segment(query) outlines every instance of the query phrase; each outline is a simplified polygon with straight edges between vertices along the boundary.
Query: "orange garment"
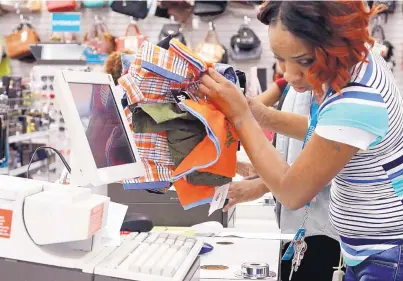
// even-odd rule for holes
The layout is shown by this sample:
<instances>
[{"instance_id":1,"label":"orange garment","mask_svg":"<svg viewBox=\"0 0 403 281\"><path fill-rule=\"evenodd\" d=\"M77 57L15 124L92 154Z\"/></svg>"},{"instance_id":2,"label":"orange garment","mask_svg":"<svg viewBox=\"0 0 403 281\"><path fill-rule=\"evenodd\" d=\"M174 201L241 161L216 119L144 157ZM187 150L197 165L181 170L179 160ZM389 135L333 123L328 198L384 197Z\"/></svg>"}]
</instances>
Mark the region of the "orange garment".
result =
<instances>
[{"instance_id":1,"label":"orange garment","mask_svg":"<svg viewBox=\"0 0 403 281\"><path fill-rule=\"evenodd\" d=\"M196 102L191 100L183 101L185 109L196 112L195 116L199 118L203 123L207 123L210 131L207 135L191 152L174 171L173 177L177 176L192 167L202 167L196 170L202 172L207 172L228 177L234 177L236 173L236 153L238 149L238 138L232 126L221 112L217 110L214 106L203 101ZM214 187L208 186L193 186L183 177L175 181L174 185L178 193L179 200L186 210L198 203L211 200L215 191ZM215 164L209 165L211 163Z\"/></svg>"}]
</instances>

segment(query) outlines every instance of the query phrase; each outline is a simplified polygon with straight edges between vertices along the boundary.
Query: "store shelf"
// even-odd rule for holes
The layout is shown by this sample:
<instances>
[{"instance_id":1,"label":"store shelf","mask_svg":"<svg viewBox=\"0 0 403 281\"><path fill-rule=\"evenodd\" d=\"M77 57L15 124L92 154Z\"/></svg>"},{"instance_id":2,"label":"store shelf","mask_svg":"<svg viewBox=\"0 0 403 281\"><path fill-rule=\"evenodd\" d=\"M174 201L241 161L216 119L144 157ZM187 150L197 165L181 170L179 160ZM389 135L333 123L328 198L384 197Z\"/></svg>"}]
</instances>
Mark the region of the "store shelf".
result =
<instances>
[{"instance_id":1,"label":"store shelf","mask_svg":"<svg viewBox=\"0 0 403 281\"><path fill-rule=\"evenodd\" d=\"M50 132L48 130L44 131L41 131L30 133L23 134L11 136L9 138L9 143L15 143L20 142L29 141L36 138L44 137L48 137Z\"/></svg>"},{"instance_id":2,"label":"store shelf","mask_svg":"<svg viewBox=\"0 0 403 281\"><path fill-rule=\"evenodd\" d=\"M9 175L12 176L17 176L26 173L28 168L28 165L25 165L20 167L9 171ZM32 172L32 171L40 168L47 165L47 161L45 160L41 161L33 162L30 167L30 172Z\"/></svg>"}]
</instances>

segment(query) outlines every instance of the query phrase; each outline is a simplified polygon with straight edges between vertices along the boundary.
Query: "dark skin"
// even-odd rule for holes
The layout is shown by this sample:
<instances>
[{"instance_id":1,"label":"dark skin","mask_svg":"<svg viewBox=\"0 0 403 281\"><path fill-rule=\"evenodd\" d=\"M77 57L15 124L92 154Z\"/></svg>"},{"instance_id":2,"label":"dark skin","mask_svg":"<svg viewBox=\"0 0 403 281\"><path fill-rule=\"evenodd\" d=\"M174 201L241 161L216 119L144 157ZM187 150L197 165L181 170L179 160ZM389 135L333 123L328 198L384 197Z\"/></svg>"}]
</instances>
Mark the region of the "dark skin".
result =
<instances>
[{"instance_id":1,"label":"dark skin","mask_svg":"<svg viewBox=\"0 0 403 281\"><path fill-rule=\"evenodd\" d=\"M269 142L263 133L259 124L265 124L265 127L281 134L301 140L305 137L308 126L307 117L277 111L252 100L246 100L238 88L212 69L209 69L208 73L201 78L200 96L207 96L208 100L224 113L235 127L242 144L252 163L260 177L261 182L286 208L295 210L302 207L313 199L347 164L359 149L348 145L328 140L314 134L291 167ZM307 44L284 29L280 22L271 26L269 35L272 49L276 56L287 81L299 92L305 92L310 86L306 78L309 66L313 58L312 47ZM323 95L317 94L315 97L320 104L323 100ZM322 86L326 90L326 85Z\"/></svg>"}]
</instances>

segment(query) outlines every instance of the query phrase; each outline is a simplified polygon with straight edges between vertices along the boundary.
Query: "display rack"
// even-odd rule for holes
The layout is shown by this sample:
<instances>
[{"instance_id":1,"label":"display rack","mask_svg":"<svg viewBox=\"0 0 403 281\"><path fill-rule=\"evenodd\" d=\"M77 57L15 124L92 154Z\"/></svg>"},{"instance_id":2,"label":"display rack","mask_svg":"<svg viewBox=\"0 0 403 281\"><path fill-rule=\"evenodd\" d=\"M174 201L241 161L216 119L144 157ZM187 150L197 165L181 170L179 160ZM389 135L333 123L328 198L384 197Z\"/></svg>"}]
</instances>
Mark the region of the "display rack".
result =
<instances>
[{"instance_id":1,"label":"display rack","mask_svg":"<svg viewBox=\"0 0 403 281\"><path fill-rule=\"evenodd\" d=\"M24 114L30 114L33 110L33 115L38 114L41 116L41 121L44 125L39 128L39 131L23 133L17 131L15 135L10 135L9 127L7 130L7 143L10 150L12 145L23 147L25 144L24 151L19 151L19 162L16 166L15 161L11 161L12 157L10 154L8 169L3 171L3 174L7 174L11 176L18 176L25 177L33 151L40 145L48 145L50 141L50 136L57 129L50 129L50 125L51 121L48 112L40 112L38 109L34 110L35 106L31 106L36 103L45 103L47 102L40 99L27 96L24 90L21 98L16 98L8 99L7 116L8 122L23 112L29 112ZM47 173L47 178L49 178L51 171L55 170L55 154L48 154L46 159L37 160L30 165L30 174L33 175L39 170Z\"/></svg>"}]
</instances>

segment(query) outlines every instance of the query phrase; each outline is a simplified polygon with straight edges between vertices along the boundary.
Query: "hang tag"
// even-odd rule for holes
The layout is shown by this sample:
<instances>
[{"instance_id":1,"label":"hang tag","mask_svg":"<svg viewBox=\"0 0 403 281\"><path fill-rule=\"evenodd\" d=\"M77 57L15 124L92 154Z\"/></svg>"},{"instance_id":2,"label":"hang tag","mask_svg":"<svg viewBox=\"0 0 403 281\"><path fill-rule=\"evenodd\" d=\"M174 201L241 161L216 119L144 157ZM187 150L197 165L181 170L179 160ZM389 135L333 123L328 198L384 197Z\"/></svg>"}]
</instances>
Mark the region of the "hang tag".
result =
<instances>
[{"instance_id":1,"label":"hang tag","mask_svg":"<svg viewBox=\"0 0 403 281\"><path fill-rule=\"evenodd\" d=\"M211 201L208 215L209 216L215 212L216 210L221 209L224 207L225 202L228 192L229 188L229 184L227 184L219 187L215 187L215 191L212 202Z\"/></svg>"},{"instance_id":2,"label":"hang tag","mask_svg":"<svg viewBox=\"0 0 403 281\"><path fill-rule=\"evenodd\" d=\"M183 102L190 99L190 97L187 92L186 92L182 90L171 90L171 92L175 100L178 105L178 106L183 112L188 111L180 104Z\"/></svg>"},{"instance_id":3,"label":"hang tag","mask_svg":"<svg viewBox=\"0 0 403 281\"><path fill-rule=\"evenodd\" d=\"M179 103L190 99L190 97L186 91L180 90L181 91L172 90L171 92L173 96L174 97L176 102Z\"/></svg>"},{"instance_id":4,"label":"hang tag","mask_svg":"<svg viewBox=\"0 0 403 281\"><path fill-rule=\"evenodd\" d=\"M291 260L293 256L295 251L294 248L294 242L302 239L305 237L306 229L304 228L299 228L294 238L288 247L282 258L283 261L287 260Z\"/></svg>"}]
</instances>

